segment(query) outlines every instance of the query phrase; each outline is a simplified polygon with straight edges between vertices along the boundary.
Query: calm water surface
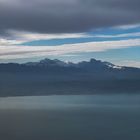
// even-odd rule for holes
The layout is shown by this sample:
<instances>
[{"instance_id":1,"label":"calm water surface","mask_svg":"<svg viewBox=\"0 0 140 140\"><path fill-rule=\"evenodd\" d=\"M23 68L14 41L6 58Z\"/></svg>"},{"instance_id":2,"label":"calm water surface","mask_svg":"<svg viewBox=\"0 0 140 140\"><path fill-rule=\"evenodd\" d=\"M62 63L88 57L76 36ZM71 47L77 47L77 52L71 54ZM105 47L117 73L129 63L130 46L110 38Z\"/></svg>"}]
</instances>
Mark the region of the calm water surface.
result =
<instances>
[{"instance_id":1,"label":"calm water surface","mask_svg":"<svg viewBox=\"0 0 140 140\"><path fill-rule=\"evenodd\" d=\"M52 96L30 97L18 97L0 98L0 140L140 140L140 95L89 95L85 96L81 95L73 95L71 96Z\"/></svg>"}]
</instances>

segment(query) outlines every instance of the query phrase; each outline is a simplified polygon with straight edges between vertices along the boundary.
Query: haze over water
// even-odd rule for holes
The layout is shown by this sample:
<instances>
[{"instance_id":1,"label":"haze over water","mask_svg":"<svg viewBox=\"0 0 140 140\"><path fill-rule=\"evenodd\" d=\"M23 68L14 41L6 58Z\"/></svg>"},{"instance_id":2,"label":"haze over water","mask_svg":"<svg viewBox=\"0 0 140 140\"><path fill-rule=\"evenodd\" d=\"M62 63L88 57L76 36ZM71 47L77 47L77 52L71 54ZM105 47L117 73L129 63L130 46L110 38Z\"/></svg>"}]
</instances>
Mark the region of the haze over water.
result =
<instances>
[{"instance_id":1,"label":"haze over water","mask_svg":"<svg viewBox=\"0 0 140 140\"><path fill-rule=\"evenodd\" d=\"M0 98L0 139L3 140L139 140L140 138L140 104L140 95L129 95L123 94L125 95L85 95L59 96L53 95L55 96L21 97L16 97Z\"/></svg>"}]
</instances>

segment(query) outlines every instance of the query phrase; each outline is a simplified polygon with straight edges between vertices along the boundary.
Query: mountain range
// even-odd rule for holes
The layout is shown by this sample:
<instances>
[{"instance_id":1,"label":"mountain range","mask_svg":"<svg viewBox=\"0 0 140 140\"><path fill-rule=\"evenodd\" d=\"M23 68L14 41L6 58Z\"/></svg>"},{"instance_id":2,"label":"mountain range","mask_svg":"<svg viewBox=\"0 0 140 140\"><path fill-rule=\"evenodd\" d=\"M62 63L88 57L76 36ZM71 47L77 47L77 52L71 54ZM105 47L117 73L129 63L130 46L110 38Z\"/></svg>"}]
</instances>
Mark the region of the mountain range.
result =
<instances>
[{"instance_id":1,"label":"mountain range","mask_svg":"<svg viewBox=\"0 0 140 140\"><path fill-rule=\"evenodd\" d=\"M31 96L38 95L36 96L43 95L59 95L64 94L62 95L81 94L102 94L109 93L107 94L132 93L140 93L140 69L138 68L129 67L121 66L117 66L111 63L107 62L99 61L101 60L92 59L89 61L83 61L78 63L66 62L61 61L57 59L52 60L47 58L38 62L30 62L22 64L14 63L0 63L0 96Z\"/></svg>"}]
</instances>

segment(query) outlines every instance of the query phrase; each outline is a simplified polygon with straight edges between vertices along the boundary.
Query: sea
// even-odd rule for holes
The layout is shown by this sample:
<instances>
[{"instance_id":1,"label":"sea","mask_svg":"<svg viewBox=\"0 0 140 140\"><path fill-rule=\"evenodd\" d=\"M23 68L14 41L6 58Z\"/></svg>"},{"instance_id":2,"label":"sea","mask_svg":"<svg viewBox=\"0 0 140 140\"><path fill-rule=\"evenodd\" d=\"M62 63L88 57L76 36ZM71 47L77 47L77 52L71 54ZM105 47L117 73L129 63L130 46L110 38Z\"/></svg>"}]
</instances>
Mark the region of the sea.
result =
<instances>
[{"instance_id":1,"label":"sea","mask_svg":"<svg viewBox=\"0 0 140 140\"><path fill-rule=\"evenodd\" d=\"M140 94L124 94L117 94L77 95L62 95L40 96L12 97L0 97L0 140L140 140Z\"/></svg>"}]
</instances>

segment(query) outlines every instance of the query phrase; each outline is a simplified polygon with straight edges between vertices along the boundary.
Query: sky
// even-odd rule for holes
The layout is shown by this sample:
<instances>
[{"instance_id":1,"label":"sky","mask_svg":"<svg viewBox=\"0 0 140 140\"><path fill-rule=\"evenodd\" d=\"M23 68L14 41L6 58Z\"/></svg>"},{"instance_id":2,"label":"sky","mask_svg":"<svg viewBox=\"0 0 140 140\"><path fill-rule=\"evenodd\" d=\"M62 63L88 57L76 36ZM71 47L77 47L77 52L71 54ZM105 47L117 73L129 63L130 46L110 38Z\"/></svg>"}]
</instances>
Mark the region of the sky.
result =
<instances>
[{"instance_id":1,"label":"sky","mask_svg":"<svg viewBox=\"0 0 140 140\"><path fill-rule=\"evenodd\" d=\"M93 58L111 62L117 65L126 66L140 67L140 8L139 9L140 1L138 0L70 0L4 0L0 0L0 63L14 62L23 63L30 61L38 61L45 58L56 59L75 62L86 60Z\"/></svg>"}]
</instances>

